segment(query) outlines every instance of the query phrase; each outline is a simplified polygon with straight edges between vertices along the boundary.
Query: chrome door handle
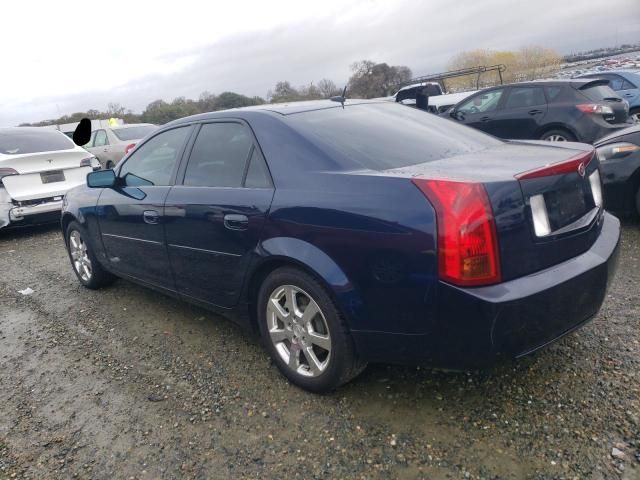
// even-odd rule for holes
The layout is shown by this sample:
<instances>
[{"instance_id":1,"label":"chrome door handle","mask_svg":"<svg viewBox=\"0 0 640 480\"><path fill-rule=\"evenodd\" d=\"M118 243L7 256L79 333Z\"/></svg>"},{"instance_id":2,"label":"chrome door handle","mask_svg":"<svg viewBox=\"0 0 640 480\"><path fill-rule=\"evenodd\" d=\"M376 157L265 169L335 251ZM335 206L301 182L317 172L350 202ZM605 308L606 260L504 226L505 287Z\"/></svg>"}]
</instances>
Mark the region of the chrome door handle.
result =
<instances>
[{"instance_id":1,"label":"chrome door handle","mask_svg":"<svg viewBox=\"0 0 640 480\"><path fill-rule=\"evenodd\" d=\"M238 214L226 214L224 217L224 225L227 229L234 230L247 230L249 226L249 221L247 216Z\"/></svg>"},{"instance_id":2,"label":"chrome door handle","mask_svg":"<svg viewBox=\"0 0 640 480\"><path fill-rule=\"evenodd\" d=\"M160 216L158 212L156 211L151 210L147 210L143 212L143 219L145 223L154 225L159 223Z\"/></svg>"}]
</instances>

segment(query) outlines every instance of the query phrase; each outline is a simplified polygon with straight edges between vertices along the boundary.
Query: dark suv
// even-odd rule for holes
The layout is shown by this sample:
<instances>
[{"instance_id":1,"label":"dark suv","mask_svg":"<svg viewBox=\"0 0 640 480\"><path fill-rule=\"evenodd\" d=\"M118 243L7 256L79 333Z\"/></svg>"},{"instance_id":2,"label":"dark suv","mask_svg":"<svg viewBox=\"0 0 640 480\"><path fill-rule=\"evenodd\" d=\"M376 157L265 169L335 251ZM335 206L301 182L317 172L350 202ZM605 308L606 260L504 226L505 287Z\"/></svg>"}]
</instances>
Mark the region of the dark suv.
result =
<instances>
[{"instance_id":1,"label":"dark suv","mask_svg":"<svg viewBox=\"0 0 640 480\"><path fill-rule=\"evenodd\" d=\"M528 139L558 141L577 141L591 143L616 130L629 126L629 117L628 104L611 89L606 80L573 79L565 80L534 81L500 86L482 90L460 102L452 109L444 114L462 123L504 139Z\"/></svg>"}]
</instances>

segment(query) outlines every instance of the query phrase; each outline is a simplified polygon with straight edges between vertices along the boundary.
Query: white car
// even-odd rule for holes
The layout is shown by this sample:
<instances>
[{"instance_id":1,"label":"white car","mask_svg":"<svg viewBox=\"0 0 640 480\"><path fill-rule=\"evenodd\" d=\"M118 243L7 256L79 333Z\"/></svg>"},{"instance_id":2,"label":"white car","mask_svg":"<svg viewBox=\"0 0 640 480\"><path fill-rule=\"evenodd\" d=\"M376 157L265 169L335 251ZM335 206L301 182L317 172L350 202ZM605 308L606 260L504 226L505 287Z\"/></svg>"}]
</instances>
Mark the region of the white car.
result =
<instances>
[{"instance_id":1,"label":"white car","mask_svg":"<svg viewBox=\"0 0 640 480\"><path fill-rule=\"evenodd\" d=\"M33 127L0 128L0 228L12 225L35 223L46 220L53 220L61 212L63 196L70 189L85 183L87 174L100 168L99 160L83 148L75 145L71 139L61 132L53 129Z\"/></svg>"}]
</instances>

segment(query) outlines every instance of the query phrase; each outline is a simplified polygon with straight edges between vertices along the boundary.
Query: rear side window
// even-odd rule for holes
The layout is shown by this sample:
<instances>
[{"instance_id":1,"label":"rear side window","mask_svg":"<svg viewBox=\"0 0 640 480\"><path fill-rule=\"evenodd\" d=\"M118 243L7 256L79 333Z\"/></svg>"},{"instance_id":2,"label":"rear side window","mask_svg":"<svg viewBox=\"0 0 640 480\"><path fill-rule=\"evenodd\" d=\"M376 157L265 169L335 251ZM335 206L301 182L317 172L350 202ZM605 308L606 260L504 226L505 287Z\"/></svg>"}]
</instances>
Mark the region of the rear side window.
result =
<instances>
[{"instance_id":1,"label":"rear side window","mask_svg":"<svg viewBox=\"0 0 640 480\"><path fill-rule=\"evenodd\" d=\"M271 183L270 176L264 159L257 149L254 146L252 153L249 166L246 177L244 186L248 188L271 188Z\"/></svg>"},{"instance_id":2,"label":"rear side window","mask_svg":"<svg viewBox=\"0 0 640 480\"><path fill-rule=\"evenodd\" d=\"M509 93L505 107L505 108L510 109L527 107L538 106L546 104L546 101L544 93L541 87L522 87L518 88L512 88Z\"/></svg>"},{"instance_id":3,"label":"rear side window","mask_svg":"<svg viewBox=\"0 0 640 480\"><path fill-rule=\"evenodd\" d=\"M112 129L113 134L121 141L134 140L142 139L143 138L157 129L158 127L150 125L135 126Z\"/></svg>"},{"instance_id":4,"label":"rear side window","mask_svg":"<svg viewBox=\"0 0 640 480\"><path fill-rule=\"evenodd\" d=\"M165 186L169 185L182 148L190 131L190 126L172 129L158 134L137 148L126 161L119 172L119 177L124 178L125 186Z\"/></svg>"},{"instance_id":5,"label":"rear side window","mask_svg":"<svg viewBox=\"0 0 640 480\"><path fill-rule=\"evenodd\" d=\"M588 97L591 101L601 101L605 99L618 98L620 97L607 85L597 85L586 88L580 89L581 92Z\"/></svg>"},{"instance_id":6,"label":"rear side window","mask_svg":"<svg viewBox=\"0 0 640 480\"><path fill-rule=\"evenodd\" d=\"M108 141L106 131L102 129L101 130L97 130L96 133L94 141L94 147L98 147L108 145Z\"/></svg>"},{"instance_id":7,"label":"rear side window","mask_svg":"<svg viewBox=\"0 0 640 480\"><path fill-rule=\"evenodd\" d=\"M559 99L563 88L560 86L548 86L550 87L545 87L546 95L549 101L550 103Z\"/></svg>"},{"instance_id":8,"label":"rear side window","mask_svg":"<svg viewBox=\"0 0 640 480\"><path fill-rule=\"evenodd\" d=\"M0 154L9 155L17 155L44 152L66 150L74 148L74 143L63 133L56 130L45 128L22 128L18 127L13 129L0 130Z\"/></svg>"},{"instance_id":9,"label":"rear side window","mask_svg":"<svg viewBox=\"0 0 640 480\"><path fill-rule=\"evenodd\" d=\"M241 187L248 158L253 146L253 139L247 128L237 123L212 123L202 125L197 137L190 155L184 178L184 185L193 186L228 187Z\"/></svg>"},{"instance_id":10,"label":"rear side window","mask_svg":"<svg viewBox=\"0 0 640 480\"><path fill-rule=\"evenodd\" d=\"M480 151L501 144L501 141L476 130L422 111L391 102L380 102L316 110L287 115L286 120L292 127L327 153L331 152L333 159L346 169L359 169L386 170L433 161L462 154Z\"/></svg>"}]
</instances>

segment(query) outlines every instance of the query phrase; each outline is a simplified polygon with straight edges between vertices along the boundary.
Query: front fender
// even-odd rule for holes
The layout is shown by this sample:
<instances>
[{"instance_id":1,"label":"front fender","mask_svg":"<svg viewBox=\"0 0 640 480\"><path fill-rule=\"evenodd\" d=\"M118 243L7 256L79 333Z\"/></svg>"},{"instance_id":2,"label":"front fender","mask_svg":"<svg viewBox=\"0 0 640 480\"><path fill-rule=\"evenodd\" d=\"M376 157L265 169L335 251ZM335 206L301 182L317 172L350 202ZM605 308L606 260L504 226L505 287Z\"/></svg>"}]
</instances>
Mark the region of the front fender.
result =
<instances>
[{"instance_id":1,"label":"front fender","mask_svg":"<svg viewBox=\"0 0 640 480\"><path fill-rule=\"evenodd\" d=\"M258 246L258 253L261 259L256 269L263 263L277 258L295 263L312 272L328 287L336 300L349 325L359 324L365 316L364 305L360 293L341 268L324 252L314 245L299 239L288 237L275 237L264 241Z\"/></svg>"}]
</instances>

